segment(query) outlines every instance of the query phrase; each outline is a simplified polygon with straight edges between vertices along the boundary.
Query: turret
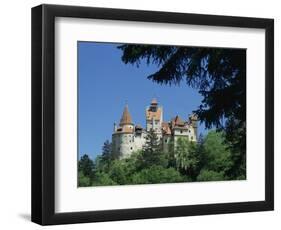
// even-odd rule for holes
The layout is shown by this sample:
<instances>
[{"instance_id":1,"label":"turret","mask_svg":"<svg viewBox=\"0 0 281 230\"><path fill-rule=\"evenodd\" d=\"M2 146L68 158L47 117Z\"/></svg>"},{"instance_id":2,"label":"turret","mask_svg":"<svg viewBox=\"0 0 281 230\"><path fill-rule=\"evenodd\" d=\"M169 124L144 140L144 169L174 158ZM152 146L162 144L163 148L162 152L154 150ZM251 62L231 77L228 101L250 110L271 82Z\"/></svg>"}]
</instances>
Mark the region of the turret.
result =
<instances>
[{"instance_id":1,"label":"turret","mask_svg":"<svg viewBox=\"0 0 281 230\"><path fill-rule=\"evenodd\" d=\"M122 158L129 156L135 149L134 148L134 143L133 145L134 138L134 134L133 136L134 130L134 124L133 124L131 116L129 112L128 105L126 105L123 111L123 113L120 120L119 126L117 127L114 126L115 131L112 136L113 150L116 153Z\"/></svg>"},{"instance_id":2,"label":"turret","mask_svg":"<svg viewBox=\"0 0 281 230\"><path fill-rule=\"evenodd\" d=\"M153 129L160 137L161 133L161 125L163 121L163 114L162 107L158 106L158 103L156 99L154 98L146 109L146 130L148 131L151 129Z\"/></svg>"},{"instance_id":3,"label":"turret","mask_svg":"<svg viewBox=\"0 0 281 230\"><path fill-rule=\"evenodd\" d=\"M189 120L192 127L193 127L196 138L197 140L197 132L198 124L197 126L198 120L198 118L196 114L193 114L189 116Z\"/></svg>"},{"instance_id":4,"label":"turret","mask_svg":"<svg viewBox=\"0 0 281 230\"><path fill-rule=\"evenodd\" d=\"M128 105L126 105L123 112L122 116L120 120L120 126L129 125L133 125L131 116L128 109Z\"/></svg>"}]
</instances>

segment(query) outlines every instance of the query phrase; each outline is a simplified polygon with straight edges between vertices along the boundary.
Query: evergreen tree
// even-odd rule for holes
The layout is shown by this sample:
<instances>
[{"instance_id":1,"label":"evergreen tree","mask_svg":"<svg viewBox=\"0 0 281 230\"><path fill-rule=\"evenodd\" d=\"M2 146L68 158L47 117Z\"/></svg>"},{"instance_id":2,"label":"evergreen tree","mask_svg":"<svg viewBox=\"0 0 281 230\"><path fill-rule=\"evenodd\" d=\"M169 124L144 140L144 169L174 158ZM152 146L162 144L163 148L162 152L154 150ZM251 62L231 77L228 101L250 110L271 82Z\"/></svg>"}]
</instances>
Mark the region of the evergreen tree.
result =
<instances>
[{"instance_id":1,"label":"evergreen tree","mask_svg":"<svg viewBox=\"0 0 281 230\"><path fill-rule=\"evenodd\" d=\"M168 143L168 150L167 154L168 160L168 166L171 167L176 168L176 164L175 151L175 143L173 139L171 138Z\"/></svg>"},{"instance_id":2,"label":"evergreen tree","mask_svg":"<svg viewBox=\"0 0 281 230\"><path fill-rule=\"evenodd\" d=\"M113 185L117 185L117 183L110 178L110 177L107 173L103 172L97 172L95 175L95 179L93 181L91 185L94 186L98 186Z\"/></svg>"},{"instance_id":3,"label":"evergreen tree","mask_svg":"<svg viewBox=\"0 0 281 230\"><path fill-rule=\"evenodd\" d=\"M198 138L198 140L196 146L196 152L198 159L198 163L194 170L193 180L197 180L196 179L200 173L201 169L207 164L207 160L206 153L204 146L204 137L201 133Z\"/></svg>"},{"instance_id":4,"label":"evergreen tree","mask_svg":"<svg viewBox=\"0 0 281 230\"><path fill-rule=\"evenodd\" d=\"M228 174L229 171L232 167L234 162L233 162L229 148L225 141L225 136L223 132L211 131L205 137L201 148L203 148L203 158L202 162L203 162L201 170L197 178L198 181L225 180L231 179ZM232 179L237 179L237 177L233 177Z\"/></svg>"},{"instance_id":5,"label":"evergreen tree","mask_svg":"<svg viewBox=\"0 0 281 230\"><path fill-rule=\"evenodd\" d=\"M223 172L218 172L211 170L207 170L203 169L199 175L198 174L197 181L220 181L225 180L225 177Z\"/></svg>"},{"instance_id":6,"label":"evergreen tree","mask_svg":"<svg viewBox=\"0 0 281 230\"><path fill-rule=\"evenodd\" d=\"M226 173L232 179L240 178L245 180L246 176L246 137L245 139L244 135L246 132L246 122L243 122L243 124L239 124L239 121L234 119L230 119L226 122L228 123L227 128L224 133L225 133L225 143L228 147L228 148L231 153L231 158L233 162L232 166L229 169Z\"/></svg>"},{"instance_id":7,"label":"evergreen tree","mask_svg":"<svg viewBox=\"0 0 281 230\"><path fill-rule=\"evenodd\" d=\"M150 167L154 165L160 165L164 167L167 167L168 161L167 157L163 150L161 142L153 129L151 129L147 134L146 138L146 142L139 156L140 165L142 168L146 168Z\"/></svg>"},{"instance_id":8,"label":"evergreen tree","mask_svg":"<svg viewBox=\"0 0 281 230\"><path fill-rule=\"evenodd\" d=\"M102 157L105 162L107 162L113 159L112 149L112 145L110 141L108 140L106 140L103 145L102 150Z\"/></svg>"},{"instance_id":9,"label":"evergreen tree","mask_svg":"<svg viewBox=\"0 0 281 230\"><path fill-rule=\"evenodd\" d=\"M193 177L194 173L195 170L199 162L198 155L196 147L197 147L195 143L191 142L190 142L185 138L179 137L176 142L175 156L176 166L178 170L191 177Z\"/></svg>"},{"instance_id":10,"label":"evergreen tree","mask_svg":"<svg viewBox=\"0 0 281 230\"><path fill-rule=\"evenodd\" d=\"M209 48L189 47L149 45L136 45L127 44L117 47L123 51L122 60L125 63L136 64L138 67L143 59L148 64L153 63L157 65L159 69L146 78L160 84L176 85L182 82L186 82L188 86L197 89L203 98L195 113L198 117L200 121L204 121L207 128L215 127L226 133L225 138L230 149L234 163L228 173L236 177L241 175L245 177L246 169L246 51L242 49Z\"/></svg>"},{"instance_id":11,"label":"evergreen tree","mask_svg":"<svg viewBox=\"0 0 281 230\"><path fill-rule=\"evenodd\" d=\"M79 171L78 176L78 186L80 187L84 187L91 186L91 178L89 176L85 176L82 171Z\"/></svg>"},{"instance_id":12,"label":"evergreen tree","mask_svg":"<svg viewBox=\"0 0 281 230\"><path fill-rule=\"evenodd\" d=\"M84 154L80 159L78 163L78 168L79 172L82 172L83 174L83 176L90 177L92 177L93 167L94 169L94 164L92 160L91 160L87 154Z\"/></svg>"},{"instance_id":13,"label":"evergreen tree","mask_svg":"<svg viewBox=\"0 0 281 230\"><path fill-rule=\"evenodd\" d=\"M166 183L170 183L181 182L185 181L185 179L176 169L172 168L165 168L161 166L157 165L155 165L148 168L146 168L132 175L132 184L137 184Z\"/></svg>"},{"instance_id":14,"label":"evergreen tree","mask_svg":"<svg viewBox=\"0 0 281 230\"><path fill-rule=\"evenodd\" d=\"M228 147L225 143L224 132L210 131L205 138L204 143L204 147L206 154L206 162L205 169L212 170L217 172L221 172L225 173L232 167L233 163L232 159L231 158L231 153L228 148Z\"/></svg>"}]
</instances>

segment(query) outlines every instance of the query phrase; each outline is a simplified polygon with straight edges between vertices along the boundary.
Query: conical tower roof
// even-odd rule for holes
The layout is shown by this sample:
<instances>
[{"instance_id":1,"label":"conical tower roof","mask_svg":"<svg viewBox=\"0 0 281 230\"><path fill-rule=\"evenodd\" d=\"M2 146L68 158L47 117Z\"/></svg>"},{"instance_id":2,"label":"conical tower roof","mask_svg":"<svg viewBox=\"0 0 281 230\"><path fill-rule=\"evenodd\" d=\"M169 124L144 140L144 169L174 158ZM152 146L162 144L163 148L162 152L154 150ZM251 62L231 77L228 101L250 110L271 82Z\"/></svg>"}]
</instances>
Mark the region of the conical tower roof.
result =
<instances>
[{"instance_id":1,"label":"conical tower roof","mask_svg":"<svg viewBox=\"0 0 281 230\"><path fill-rule=\"evenodd\" d=\"M177 117L176 115L174 122L175 120L175 125L180 125L178 126L184 125L184 123L182 119L177 115Z\"/></svg>"},{"instance_id":2,"label":"conical tower roof","mask_svg":"<svg viewBox=\"0 0 281 230\"><path fill-rule=\"evenodd\" d=\"M132 119L128 109L128 105L126 105L123 112L120 122L120 125L132 124Z\"/></svg>"}]
</instances>

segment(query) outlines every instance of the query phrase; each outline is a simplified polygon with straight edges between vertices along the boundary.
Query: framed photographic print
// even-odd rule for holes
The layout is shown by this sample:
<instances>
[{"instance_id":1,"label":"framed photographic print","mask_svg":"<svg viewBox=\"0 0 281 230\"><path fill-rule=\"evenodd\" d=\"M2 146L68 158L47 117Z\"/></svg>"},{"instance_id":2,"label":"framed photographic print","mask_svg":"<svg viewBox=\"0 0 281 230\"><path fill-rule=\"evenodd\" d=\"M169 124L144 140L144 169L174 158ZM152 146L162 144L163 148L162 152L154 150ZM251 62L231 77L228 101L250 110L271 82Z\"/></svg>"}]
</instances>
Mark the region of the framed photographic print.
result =
<instances>
[{"instance_id":1,"label":"framed photographic print","mask_svg":"<svg viewBox=\"0 0 281 230\"><path fill-rule=\"evenodd\" d=\"M85 7L49 5L40 5L32 9L32 221L44 225L199 215L274 210L274 163L274 21L269 19L221 16Z\"/></svg>"}]
</instances>

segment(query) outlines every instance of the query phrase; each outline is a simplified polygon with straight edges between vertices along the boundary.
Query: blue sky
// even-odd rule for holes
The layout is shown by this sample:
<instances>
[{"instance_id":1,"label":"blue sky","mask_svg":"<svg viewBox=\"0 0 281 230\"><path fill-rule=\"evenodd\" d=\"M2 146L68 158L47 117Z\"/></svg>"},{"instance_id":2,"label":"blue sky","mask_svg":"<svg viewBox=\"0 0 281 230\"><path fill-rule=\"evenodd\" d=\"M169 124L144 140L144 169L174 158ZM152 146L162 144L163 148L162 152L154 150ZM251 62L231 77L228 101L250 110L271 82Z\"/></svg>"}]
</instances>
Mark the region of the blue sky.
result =
<instances>
[{"instance_id":1,"label":"blue sky","mask_svg":"<svg viewBox=\"0 0 281 230\"><path fill-rule=\"evenodd\" d=\"M86 154L95 159L96 155L101 154L102 145L106 139L111 140L114 122L119 123L125 104L127 103L134 123L145 126L145 108L149 105L152 98L156 97L160 105L163 105L164 115L164 119L166 122L177 115L186 120L188 115L200 105L202 98L197 91L189 87L183 81L179 86L171 85L173 86L160 85L149 80L146 77L157 70L157 66L153 65L147 66L144 62L138 67L130 64L124 64L121 60L122 52L116 47L120 44L87 42L78 42L78 134L79 156ZM204 125L199 125L199 133L204 133Z\"/></svg>"}]
</instances>

